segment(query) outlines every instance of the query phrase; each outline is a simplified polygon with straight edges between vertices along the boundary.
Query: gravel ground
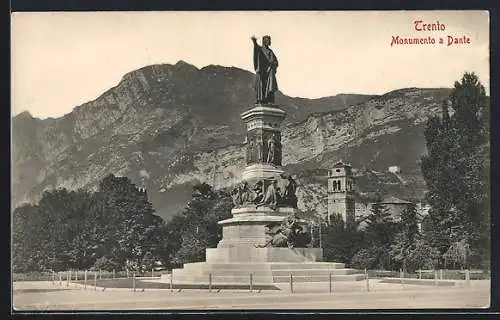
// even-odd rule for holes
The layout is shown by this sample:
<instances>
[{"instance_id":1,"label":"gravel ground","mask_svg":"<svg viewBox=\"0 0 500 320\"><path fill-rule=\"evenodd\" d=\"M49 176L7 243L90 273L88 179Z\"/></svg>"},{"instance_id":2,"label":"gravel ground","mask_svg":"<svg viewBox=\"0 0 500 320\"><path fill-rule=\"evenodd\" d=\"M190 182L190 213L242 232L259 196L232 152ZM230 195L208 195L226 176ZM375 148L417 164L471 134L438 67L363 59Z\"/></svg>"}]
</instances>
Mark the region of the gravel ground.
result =
<instances>
[{"instance_id":1,"label":"gravel ground","mask_svg":"<svg viewBox=\"0 0 500 320\"><path fill-rule=\"evenodd\" d=\"M363 309L436 308L487 308L490 302L490 281L486 280L471 281L471 286L441 287L393 284L381 283L378 279L370 282L370 292L366 291L366 281L335 283L331 294L328 283L310 283L294 285L294 293L290 292L289 285L284 285L282 291L272 291L250 292L246 290L211 290L183 290L179 292L162 289L147 289L135 292L125 288L117 289L95 290L89 287L85 290L80 286L71 285L67 288L64 282L62 287L48 282L14 282L14 305L17 310L160 310L235 309Z\"/></svg>"}]
</instances>

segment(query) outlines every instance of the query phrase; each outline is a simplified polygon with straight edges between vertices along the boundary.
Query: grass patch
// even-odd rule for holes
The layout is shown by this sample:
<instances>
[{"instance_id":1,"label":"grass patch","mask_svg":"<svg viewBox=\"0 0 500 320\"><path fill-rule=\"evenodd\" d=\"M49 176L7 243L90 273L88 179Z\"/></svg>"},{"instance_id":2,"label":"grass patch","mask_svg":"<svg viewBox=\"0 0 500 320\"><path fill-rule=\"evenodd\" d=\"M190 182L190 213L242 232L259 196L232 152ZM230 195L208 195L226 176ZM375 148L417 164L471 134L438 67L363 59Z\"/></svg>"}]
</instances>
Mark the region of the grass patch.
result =
<instances>
[{"instance_id":1,"label":"grass patch","mask_svg":"<svg viewBox=\"0 0 500 320\"><path fill-rule=\"evenodd\" d=\"M432 281L429 280L431 279L410 279L404 278L403 281L404 284L420 285L441 286L455 286L455 282L452 280L437 280L436 282ZM397 278L392 279L388 278L389 279L384 279L379 283L395 283L399 284L401 283L401 279L397 279Z\"/></svg>"},{"instance_id":2,"label":"grass patch","mask_svg":"<svg viewBox=\"0 0 500 320\"><path fill-rule=\"evenodd\" d=\"M126 288L133 289L133 278L122 278L120 279L98 279L96 283L97 287L106 288ZM137 279L135 281L135 288L140 290L143 289L170 289L170 283L165 283L144 281ZM212 284L212 290L224 289L228 290L247 289L249 290L249 284ZM172 289L176 290L183 289L209 289L209 284L180 284L172 283ZM253 290L280 290L273 285L265 285L253 284ZM94 286L94 280L87 280L87 286ZM74 281L72 283L84 284L84 280Z\"/></svg>"},{"instance_id":3,"label":"grass patch","mask_svg":"<svg viewBox=\"0 0 500 320\"><path fill-rule=\"evenodd\" d=\"M60 288L62 289L14 289L13 292L14 294L21 293L40 293L49 292L64 291L73 290L71 289L66 289Z\"/></svg>"}]
</instances>

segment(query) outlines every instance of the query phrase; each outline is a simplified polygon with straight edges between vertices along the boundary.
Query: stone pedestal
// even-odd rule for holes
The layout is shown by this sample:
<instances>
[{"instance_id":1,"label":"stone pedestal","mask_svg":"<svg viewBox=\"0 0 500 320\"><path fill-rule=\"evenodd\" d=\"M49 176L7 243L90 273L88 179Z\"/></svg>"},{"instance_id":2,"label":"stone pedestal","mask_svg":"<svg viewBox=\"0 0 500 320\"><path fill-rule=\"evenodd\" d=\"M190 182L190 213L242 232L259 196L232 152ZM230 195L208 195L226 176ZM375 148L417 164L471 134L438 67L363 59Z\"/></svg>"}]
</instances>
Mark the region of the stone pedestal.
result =
<instances>
[{"instance_id":1,"label":"stone pedestal","mask_svg":"<svg viewBox=\"0 0 500 320\"><path fill-rule=\"evenodd\" d=\"M221 248L244 247L256 248L254 247L265 245L269 238L266 232L266 226L270 224L278 224L291 215L297 215L301 212L297 209L291 208L277 208L275 211L267 207L262 207L248 206L242 208L232 209L233 218L223 220L218 222L223 228L223 238L216 247ZM300 224L307 225L307 221L299 219L298 221Z\"/></svg>"}]
</instances>

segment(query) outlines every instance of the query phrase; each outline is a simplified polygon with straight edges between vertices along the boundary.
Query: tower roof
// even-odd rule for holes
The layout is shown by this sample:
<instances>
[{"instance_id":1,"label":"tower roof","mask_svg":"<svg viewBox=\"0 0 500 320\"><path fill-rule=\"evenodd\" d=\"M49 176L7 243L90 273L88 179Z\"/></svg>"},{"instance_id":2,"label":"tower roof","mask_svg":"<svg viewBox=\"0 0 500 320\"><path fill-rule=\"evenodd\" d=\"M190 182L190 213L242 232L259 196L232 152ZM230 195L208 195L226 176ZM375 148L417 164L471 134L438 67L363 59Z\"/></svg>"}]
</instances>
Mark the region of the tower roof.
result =
<instances>
[{"instance_id":1,"label":"tower roof","mask_svg":"<svg viewBox=\"0 0 500 320\"><path fill-rule=\"evenodd\" d=\"M339 161L333 165L333 168L347 167L351 167L351 165L342 161Z\"/></svg>"}]
</instances>

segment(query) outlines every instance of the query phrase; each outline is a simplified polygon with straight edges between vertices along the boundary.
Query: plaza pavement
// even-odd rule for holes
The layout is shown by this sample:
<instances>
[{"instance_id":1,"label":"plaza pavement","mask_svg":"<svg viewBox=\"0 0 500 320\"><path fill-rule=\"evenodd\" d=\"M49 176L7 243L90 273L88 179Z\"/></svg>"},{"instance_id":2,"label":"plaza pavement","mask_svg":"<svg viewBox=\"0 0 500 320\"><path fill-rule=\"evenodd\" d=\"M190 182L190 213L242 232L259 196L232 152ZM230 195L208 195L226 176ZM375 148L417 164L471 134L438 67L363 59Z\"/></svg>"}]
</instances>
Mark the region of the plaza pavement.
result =
<instances>
[{"instance_id":1,"label":"plaza pavement","mask_svg":"<svg viewBox=\"0 0 500 320\"><path fill-rule=\"evenodd\" d=\"M226 310L237 309L241 310L262 309L373 309L474 308L488 308L490 301L490 280L471 281L471 287L467 287L464 282L454 287L438 287L422 285L407 285L382 283L378 280L370 280L370 292L367 292L366 281L335 283L333 289L334 293L329 293L329 283L310 283L294 284L294 292L291 294L289 285L284 284L281 291L272 291L250 292L246 290L211 290L193 290L171 291L167 289L149 289L134 292L130 289L96 288L89 286L84 291L82 286L71 284L67 287L65 283L39 282L16 282L13 286L14 291L13 300L15 309L20 311L25 310L96 310L180 310L221 309Z\"/></svg>"}]
</instances>

